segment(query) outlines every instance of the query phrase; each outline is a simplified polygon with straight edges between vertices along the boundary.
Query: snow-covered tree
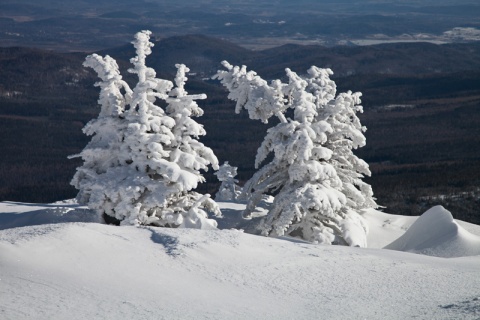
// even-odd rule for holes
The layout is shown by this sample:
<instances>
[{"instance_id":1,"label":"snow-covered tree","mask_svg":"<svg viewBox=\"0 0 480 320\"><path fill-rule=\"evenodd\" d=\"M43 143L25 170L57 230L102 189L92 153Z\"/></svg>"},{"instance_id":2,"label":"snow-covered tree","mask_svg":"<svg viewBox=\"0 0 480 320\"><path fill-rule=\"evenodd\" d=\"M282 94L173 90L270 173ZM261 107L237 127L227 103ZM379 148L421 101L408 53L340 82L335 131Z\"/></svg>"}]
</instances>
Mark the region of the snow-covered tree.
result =
<instances>
[{"instance_id":1,"label":"snow-covered tree","mask_svg":"<svg viewBox=\"0 0 480 320\"><path fill-rule=\"evenodd\" d=\"M87 57L84 63L84 67L89 67L95 70L102 81L94 85L100 87L100 96L98 102L101 108L98 118L94 119L87 123L83 130L86 135L93 136L91 140L82 152L78 155L71 156L70 158L81 157L84 161L83 166L78 168L71 182L79 191L77 198L80 203L88 203L90 197L99 181L105 178L105 173L111 169L122 165L120 162L120 148L126 128L127 124L125 120L125 107L131 99L132 92L127 84L122 79L116 61L109 56L102 57L96 54Z\"/></svg>"},{"instance_id":2,"label":"snow-covered tree","mask_svg":"<svg viewBox=\"0 0 480 320\"><path fill-rule=\"evenodd\" d=\"M362 125L356 113L363 113L363 108L360 104L362 94L359 92L353 93L350 91L336 95L336 84L329 76L334 73L329 69L322 69L315 67L311 67L308 71L309 76L304 79L307 81L307 90L314 93L317 98L317 104L321 106L319 116L332 126L333 131L327 134L327 141L325 146L333 152L330 162L334 167L342 182L342 192L346 195L349 207L356 210L367 208L377 207L371 186L362 181L362 177L371 175L368 164L353 153L353 150L365 146L366 139L363 133L367 129Z\"/></svg>"},{"instance_id":3,"label":"snow-covered tree","mask_svg":"<svg viewBox=\"0 0 480 320\"><path fill-rule=\"evenodd\" d=\"M358 209L376 206L370 187L361 180L364 174L369 174L368 165L353 155L352 149L363 145L365 140L355 112L360 111L359 94L346 93L336 96L336 85L329 77L331 70L312 67L308 70L308 75L302 77L286 68L289 83L283 83L279 80L274 80L270 84L252 71L223 62L227 70L218 72L216 76L229 91L229 98L236 101L236 112L246 109L252 119L258 119L265 122L274 115L278 117L279 124L269 129L264 141L258 150L255 165L258 169L268 156L273 153L273 160L259 169L243 188L244 195L248 201L244 216L250 215L264 194L275 193L275 199L262 225L262 233L266 235L278 236L286 234L300 237L306 240L321 243L332 243L365 246L367 229L362 217L358 213ZM287 118L284 114L289 108L293 109L293 119Z\"/></svg>"},{"instance_id":4,"label":"snow-covered tree","mask_svg":"<svg viewBox=\"0 0 480 320\"><path fill-rule=\"evenodd\" d=\"M228 201L237 199L241 192L241 188L237 185L238 181L235 177L237 174L237 167L230 166L228 162L225 162L219 169L215 174L221 183L218 191L215 196L215 200L220 201Z\"/></svg>"},{"instance_id":5,"label":"snow-covered tree","mask_svg":"<svg viewBox=\"0 0 480 320\"><path fill-rule=\"evenodd\" d=\"M87 205L101 214L111 216L119 220L124 224L178 227L212 228L216 227L216 221L208 218L206 210L220 216L220 210L208 194L203 195L193 191L204 179L199 170L207 170L209 164L218 170L218 161L210 148L200 143L197 138L205 133L204 128L189 117L203 115L203 112L193 100L206 97L203 95L189 96L184 89L186 66L177 65L176 88L171 81L156 78L155 70L146 66L146 58L151 52L150 31L143 31L136 34L133 44L136 50L136 56L130 60L134 67L128 71L138 76L138 82L132 91L122 80L112 58L87 57L86 66L93 67L92 58L99 62L94 68L103 81L100 85L102 90L100 102L102 109L99 119L112 118L115 125L111 126L105 121L85 133L93 134L92 141L80 155L84 161L84 165L78 169L72 184L79 189L79 202ZM100 146L106 156L99 160L96 154L99 144L95 141L106 140ZM155 102L161 100L168 104L166 111ZM106 138L100 138L103 129L112 133ZM103 74L113 74L109 78Z\"/></svg>"}]
</instances>

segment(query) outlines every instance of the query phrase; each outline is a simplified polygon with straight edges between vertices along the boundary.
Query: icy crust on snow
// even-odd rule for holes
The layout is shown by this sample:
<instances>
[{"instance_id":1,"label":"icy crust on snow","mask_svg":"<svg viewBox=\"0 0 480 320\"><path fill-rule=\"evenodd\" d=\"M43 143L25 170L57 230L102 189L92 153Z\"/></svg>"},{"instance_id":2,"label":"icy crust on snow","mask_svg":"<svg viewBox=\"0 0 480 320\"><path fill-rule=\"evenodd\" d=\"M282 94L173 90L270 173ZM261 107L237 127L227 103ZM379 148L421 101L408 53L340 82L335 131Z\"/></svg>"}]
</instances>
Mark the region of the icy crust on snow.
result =
<instances>
[{"instance_id":1,"label":"icy crust on snow","mask_svg":"<svg viewBox=\"0 0 480 320\"><path fill-rule=\"evenodd\" d=\"M443 257L460 257L476 255L480 255L480 237L472 234L460 226L453 218L450 212L445 209L441 206L437 206L432 208L419 217L407 231L400 237L384 248L388 249L418 253L434 256Z\"/></svg>"},{"instance_id":2,"label":"icy crust on snow","mask_svg":"<svg viewBox=\"0 0 480 320\"><path fill-rule=\"evenodd\" d=\"M126 226L116 227L92 223L70 223L17 228L0 231L0 319L305 319L316 318L343 319L476 319L480 312L478 268L480 257L445 259L393 251L318 245L250 235L236 230L200 230Z\"/></svg>"}]
</instances>

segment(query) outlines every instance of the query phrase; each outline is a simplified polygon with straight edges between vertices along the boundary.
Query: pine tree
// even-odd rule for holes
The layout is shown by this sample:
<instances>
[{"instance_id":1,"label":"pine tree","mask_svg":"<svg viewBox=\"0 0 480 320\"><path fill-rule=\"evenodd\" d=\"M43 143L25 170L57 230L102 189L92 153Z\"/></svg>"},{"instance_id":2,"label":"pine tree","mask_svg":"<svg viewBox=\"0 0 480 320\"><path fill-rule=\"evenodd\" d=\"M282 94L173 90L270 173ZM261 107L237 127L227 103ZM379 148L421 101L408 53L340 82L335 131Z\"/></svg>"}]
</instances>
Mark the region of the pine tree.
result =
<instances>
[{"instance_id":1,"label":"pine tree","mask_svg":"<svg viewBox=\"0 0 480 320\"><path fill-rule=\"evenodd\" d=\"M335 99L336 89L335 84L329 77L331 70L311 67L306 77L301 77L287 68L288 84L276 79L269 84L252 71L247 71L245 66L236 68L224 61L227 71L219 71L216 76L230 92L229 98L237 102L236 109L237 114L243 108L247 110L251 118L267 122L274 114L281 122L268 130L265 139L258 150L255 165L258 169L268 156L273 153L273 160L261 167L245 185L243 191L248 201L246 210L244 215L248 216L255 208L262 196L268 193L275 193L275 199L262 226L262 234L274 236L287 235L300 237L306 240L321 243L332 243L365 246L367 230L362 218L358 213L358 209L375 206L370 187L361 180L363 174L369 174L368 165L353 155L351 148L362 146L363 127L358 128L359 122L354 112L362 110L354 103L359 102L359 95L350 93L341 94ZM285 113L289 108L293 109L293 119L285 118ZM361 203L356 202L363 195Z\"/></svg>"},{"instance_id":2,"label":"pine tree","mask_svg":"<svg viewBox=\"0 0 480 320\"><path fill-rule=\"evenodd\" d=\"M183 88L187 67L179 65L176 80L177 88L170 81L156 78L155 70L146 66L146 58L151 52L150 31L143 31L136 34L133 44L136 50L136 56L130 60L134 67L128 71L138 76L138 82L132 90L117 78L115 87L125 89L125 96L116 91L118 110L109 115L122 124L108 129L116 134L115 143L110 144L115 152L109 153L110 149L106 148L105 152L112 158L109 162L91 162L84 156L95 152L90 143L81 154L85 164L79 168L72 182L79 190L79 202L87 205L102 215L112 216L126 224L177 227L216 228L216 221L208 219L206 211L210 211L217 215L221 214L217 205L209 196L192 191L204 180L199 170L206 170L209 164L218 170L218 162L211 149L207 148L195 139L206 133L199 124L190 119L191 115L200 116L203 112L193 101L204 96L188 96ZM78 172L84 172L88 161L88 170L95 173L86 181ZM110 100L100 99L102 110L113 109L107 104ZM95 70L100 74L111 67L109 63L101 63L102 68ZM169 104L166 111L156 103L157 99ZM92 131L93 135L92 141L97 140L98 131ZM118 69L113 69L118 77Z\"/></svg>"}]
</instances>

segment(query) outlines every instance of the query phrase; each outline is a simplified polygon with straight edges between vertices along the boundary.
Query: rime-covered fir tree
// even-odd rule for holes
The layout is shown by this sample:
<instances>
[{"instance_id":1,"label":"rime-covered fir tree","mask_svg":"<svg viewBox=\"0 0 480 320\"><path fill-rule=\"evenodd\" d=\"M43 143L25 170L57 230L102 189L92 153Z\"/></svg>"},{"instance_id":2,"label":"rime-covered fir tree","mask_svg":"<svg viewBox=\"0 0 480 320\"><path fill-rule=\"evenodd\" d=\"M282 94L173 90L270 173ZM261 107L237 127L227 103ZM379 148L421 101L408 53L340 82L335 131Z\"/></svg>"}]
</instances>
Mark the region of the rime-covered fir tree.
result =
<instances>
[{"instance_id":1,"label":"rime-covered fir tree","mask_svg":"<svg viewBox=\"0 0 480 320\"><path fill-rule=\"evenodd\" d=\"M127 124L125 120L125 108L131 99L132 92L127 84L122 79L116 61L109 56L102 57L96 54L87 57L83 65L94 69L101 80L94 85L100 87L100 93L98 102L101 108L98 118L89 121L83 129L84 134L93 137L83 151L78 155L71 156L70 158L81 157L84 161L83 166L78 168L72 180L71 184L76 187L79 191L77 198L80 203L88 203L92 195L97 193L96 189L106 182L100 182L107 177L105 173L113 168L122 166L120 159L120 147L123 140Z\"/></svg>"},{"instance_id":2,"label":"rime-covered fir tree","mask_svg":"<svg viewBox=\"0 0 480 320\"><path fill-rule=\"evenodd\" d=\"M146 66L146 58L151 52L150 31L143 31L136 34L133 43L136 50L136 56L130 60L134 67L128 71L138 76L138 82L132 91L121 79L118 72L106 59L97 59L101 66L95 69L103 81L100 85L102 89L100 103L105 117L112 118L117 125L105 129L99 126L87 131L93 136L92 141L80 155L84 161L84 165L78 168L72 183L79 191L79 202L87 205L98 213L116 218L124 224L177 227L216 228L216 221L208 219L207 211L220 215L218 207L208 194L204 195L191 191L204 180L199 170L207 170L208 164L218 169L218 162L211 149L200 143L197 138L205 133L202 126L191 119L190 116L200 116L203 112L193 101L204 96L188 96L183 87L186 80L185 74L186 66L177 65L176 88L171 81L156 78L155 70ZM112 133L101 146L109 157L107 162L97 156L98 143L92 143L98 140L103 129ZM104 74L111 73L115 75L113 85L105 83ZM164 100L168 105L166 110L156 104L157 100ZM111 101L115 101L117 109L110 107ZM102 99L102 94L109 94L110 99ZM87 62L93 58L87 56Z\"/></svg>"},{"instance_id":3,"label":"rime-covered fir tree","mask_svg":"<svg viewBox=\"0 0 480 320\"><path fill-rule=\"evenodd\" d=\"M218 171L214 173L217 177L221 184L218 191L215 196L215 201L229 201L237 199L241 193L241 188L237 185L238 181L235 177L237 174L237 167L231 167L227 161L222 165L221 165Z\"/></svg>"},{"instance_id":4,"label":"rime-covered fir tree","mask_svg":"<svg viewBox=\"0 0 480 320\"><path fill-rule=\"evenodd\" d=\"M275 194L275 199L261 227L263 234L274 236L286 235L295 236L314 242L366 246L367 227L359 213L358 209L376 206L371 189L361 179L364 174L369 174L368 165L353 155L352 148L362 146L364 128L360 126L355 112L362 110L357 104L359 95L348 92L337 96L335 84L329 77L331 70L311 67L303 78L287 68L288 84L275 79L270 84L252 71L247 71L246 67L235 67L225 62L226 71L220 71L215 75L229 91L229 98L236 101L236 112L246 109L252 119L258 119L265 123L274 115L278 117L280 123L268 130L265 139L258 150L255 165L258 169L268 156L273 153L273 160L261 167L245 185L243 191L248 202L244 215L248 216L253 211L263 195L270 193ZM289 108L293 109L293 119L287 118L284 114Z\"/></svg>"}]
</instances>

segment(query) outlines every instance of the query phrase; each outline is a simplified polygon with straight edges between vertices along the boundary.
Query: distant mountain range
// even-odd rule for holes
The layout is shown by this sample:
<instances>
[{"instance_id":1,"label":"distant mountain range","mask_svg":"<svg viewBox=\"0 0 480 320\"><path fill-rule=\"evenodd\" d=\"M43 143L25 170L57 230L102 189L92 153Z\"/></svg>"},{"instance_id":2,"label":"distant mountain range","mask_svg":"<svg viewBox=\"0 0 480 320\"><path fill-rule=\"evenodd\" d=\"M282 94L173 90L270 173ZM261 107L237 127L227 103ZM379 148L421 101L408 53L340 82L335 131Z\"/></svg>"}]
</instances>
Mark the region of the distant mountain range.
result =
<instances>
[{"instance_id":1,"label":"distant mountain range","mask_svg":"<svg viewBox=\"0 0 480 320\"><path fill-rule=\"evenodd\" d=\"M450 73L480 70L480 42L438 45L427 43L395 43L372 46L348 47L343 46L327 47L316 45L303 46L291 44L261 51L251 51L227 41L202 35L189 35L172 37L156 42L152 55L149 57L151 65L158 71L174 73L176 63L183 63L189 66L192 71L202 77L208 77L214 74L221 66L220 62L225 59L234 64L244 64L268 77L280 77L284 75L284 69L288 67L299 72L305 71L312 65L331 68L334 72L336 77L344 77L356 75L369 75L373 74L405 76ZM116 58L127 61L134 53L133 47L129 44L121 47L99 51L100 54L108 54Z\"/></svg>"},{"instance_id":2,"label":"distant mountain range","mask_svg":"<svg viewBox=\"0 0 480 320\"><path fill-rule=\"evenodd\" d=\"M479 40L480 37L464 30L480 30L480 4L472 1L365 1L355 0L333 1L320 1L306 0L293 2L284 0L238 1L203 0L198 1L130 0L69 1L49 0L4 0L0 5L0 46L31 46L63 51L86 51L106 49L122 43L128 43L132 34L143 29L152 30L158 38L199 33L226 39L249 48L262 49L290 43L305 44L320 44L330 46L341 44L360 44L395 41L425 41L458 42Z\"/></svg>"}]
</instances>

